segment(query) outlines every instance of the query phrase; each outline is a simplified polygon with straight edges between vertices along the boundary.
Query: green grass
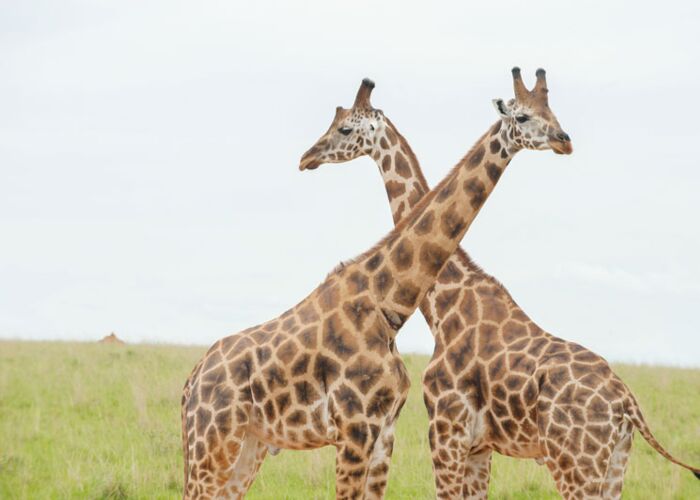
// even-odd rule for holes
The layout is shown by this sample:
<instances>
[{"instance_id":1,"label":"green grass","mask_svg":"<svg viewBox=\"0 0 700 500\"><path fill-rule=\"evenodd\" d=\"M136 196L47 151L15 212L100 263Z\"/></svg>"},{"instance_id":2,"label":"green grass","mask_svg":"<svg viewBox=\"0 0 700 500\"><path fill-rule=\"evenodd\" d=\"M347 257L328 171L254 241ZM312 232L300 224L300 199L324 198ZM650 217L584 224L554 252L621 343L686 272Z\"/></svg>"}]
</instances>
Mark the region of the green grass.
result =
<instances>
[{"instance_id":1,"label":"green grass","mask_svg":"<svg viewBox=\"0 0 700 500\"><path fill-rule=\"evenodd\" d=\"M182 480L179 404L181 387L192 366L207 348L201 347L147 346L143 345L115 346L78 343L4 342L0 342L0 498L179 498ZM651 426L661 443L683 460L700 465L700 370L689 370L617 365L616 371L636 393ZM428 357L424 356L405 356L413 384L409 399L399 420L387 498L433 498L434 492L427 438L427 418L421 398L420 375ZM254 499L300 499L333 498L334 486L334 449L326 448L311 452L284 451L276 457L268 457L248 496ZM667 462L637 436L624 489L625 498L683 499L700 497L700 483L689 472ZM491 497L500 499L557 498L553 483L545 469L531 461L494 457Z\"/></svg>"}]
</instances>

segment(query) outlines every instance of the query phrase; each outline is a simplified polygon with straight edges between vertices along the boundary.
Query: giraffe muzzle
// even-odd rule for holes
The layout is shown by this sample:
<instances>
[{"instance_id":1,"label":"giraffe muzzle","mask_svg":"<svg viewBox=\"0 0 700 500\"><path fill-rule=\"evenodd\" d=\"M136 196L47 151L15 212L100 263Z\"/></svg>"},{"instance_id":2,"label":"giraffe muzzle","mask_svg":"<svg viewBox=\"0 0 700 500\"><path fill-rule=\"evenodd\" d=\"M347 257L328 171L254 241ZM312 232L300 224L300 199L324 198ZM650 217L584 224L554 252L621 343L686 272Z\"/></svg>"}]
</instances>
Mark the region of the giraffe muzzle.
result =
<instances>
[{"instance_id":1,"label":"giraffe muzzle","mask_svg":"<svg viewBox=\"0 0 700 500\"><path fill-rule=\"evenodd\" d=\"M313 158L309 158L309 159L302 158L301 163L300 161L299 169L300 171L309 170L313 170L319 167L323 162Z\"/></svg>"},{"instance_id":2,"label":"giraffe muzzle","mask_svg":"<svg viewBox=\"0 0 700 500\"><path fill-rule=\"evenodd\" d=\"M557 154L563 154L568 155L573 152L573 148L570 137L566 132L560 131L551 135L548 142L552 150Z\"/></svg>"},{"instance_id":3,"label":"giraffe muzzle","mask_svg":"<svg viewBox=\"0 0 700 500\"><path fill-rule=\"evenodd\" d=\"M322 150L318 143L305 152L300 159L299 170L312 170L317 168L324 162L319 159L319 154Z\"/></svg>"}]
</instances>

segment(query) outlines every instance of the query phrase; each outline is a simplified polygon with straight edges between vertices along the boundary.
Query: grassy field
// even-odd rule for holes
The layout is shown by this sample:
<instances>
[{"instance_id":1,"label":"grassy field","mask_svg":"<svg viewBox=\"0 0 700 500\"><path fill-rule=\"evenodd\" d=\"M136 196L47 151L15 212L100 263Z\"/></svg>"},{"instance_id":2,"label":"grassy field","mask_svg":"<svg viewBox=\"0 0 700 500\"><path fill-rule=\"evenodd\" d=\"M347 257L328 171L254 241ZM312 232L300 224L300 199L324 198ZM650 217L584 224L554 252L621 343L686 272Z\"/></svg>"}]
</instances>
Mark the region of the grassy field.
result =
<instances>
[{"instance_id":1,"label":"grassy field","mask_svg":"<svg viewBox=\"0 0 700 500\"><path fill-rule=\"evenodd\" d=\"M202 347L147 346L143 345L121 346L75 343L4 342L0 342L0 498L179 498L182 475L179 405L181 386L193 365L206 349ZM700 370L623 366L615 368L636 393L654 433L665 446L683 460L700 465ZM427 439L427 419L420 392L420 375L428 357L405 356L413 382L410 397L400 417L387 498L433 498L434 491ZM312 452L283 452L267 459L248 496L254 499L301 499L332 498L334 490L334 449L327 448ZM623 494L627 498L681 499L700 498L700 483L689 472L667 462L637 436ZM495 456L491 486L491 498L558 498L546 469L532 462Z\"/></svg>"}]
</instances>

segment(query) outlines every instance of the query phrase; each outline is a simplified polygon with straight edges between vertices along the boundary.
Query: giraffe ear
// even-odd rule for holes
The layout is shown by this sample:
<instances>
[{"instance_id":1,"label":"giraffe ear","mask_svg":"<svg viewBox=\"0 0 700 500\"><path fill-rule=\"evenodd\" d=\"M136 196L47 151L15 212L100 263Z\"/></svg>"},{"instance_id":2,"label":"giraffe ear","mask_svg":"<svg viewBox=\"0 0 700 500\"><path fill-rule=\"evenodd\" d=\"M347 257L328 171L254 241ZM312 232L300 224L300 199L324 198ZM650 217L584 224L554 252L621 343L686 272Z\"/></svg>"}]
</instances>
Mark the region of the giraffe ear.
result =
<instances>
[{"instance_id":1,"label":"giraffe ear","mask_svg":"<svg viewBox=\"0 0 700 500\"><path fill-rule=\"evenodd\" d=\"M492 102L497 112L501 118L507 118L511 116L510 112L507 108L503 100L504 99L493 99Z\"/></svg>"}]
</instances>

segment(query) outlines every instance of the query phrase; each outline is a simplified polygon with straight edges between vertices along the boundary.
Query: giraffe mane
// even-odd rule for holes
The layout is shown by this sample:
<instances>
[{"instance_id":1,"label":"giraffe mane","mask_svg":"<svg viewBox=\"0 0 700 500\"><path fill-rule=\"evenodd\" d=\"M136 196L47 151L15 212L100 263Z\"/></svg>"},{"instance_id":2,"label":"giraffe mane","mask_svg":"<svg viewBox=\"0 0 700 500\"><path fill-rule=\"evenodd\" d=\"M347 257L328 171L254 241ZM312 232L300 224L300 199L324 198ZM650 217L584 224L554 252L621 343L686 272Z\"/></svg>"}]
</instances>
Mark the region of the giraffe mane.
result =
<instances>
[{"instance_id":1,"label":"giraffe mane","mask_svg":"<svg viewBox=\"0 0 700 500\"><path fill-rule=\"evenodd\" d=\"M514 303L515 302L507 288L502 282L495 277L484 270L480 265L476 263L466 251L460 246L455 253L459 258L464 260L465 265L472 271L479 276L497 286L501 288Z\"/></svg>"},{"instance_id":2,"label":"giraffe mane","mask_svg":"<svg viewBox=\"0 0 700 500\"><path fill-rule=\"evenodd\" d=\"M327 274L326 279L340 272L346 267L361 261L374 253L382 247L389 243L392 238L397 238L409 224L413 224L418 217L435 196L453 179L456 174L467 162L475 153L478 147L492 132L496 125L501 125L499 120L495 125L491 127L482 135L462 158L449 172L446 176L425 195L418 202L405 217L400 220L389 233L382 238L374 245L369 249L354 257L341 262L337 265ZM413 158L417 160L411 151Z\"/></svg>"},{"instance_id":3,"label":"giraffe mane","mask_svg":"<svg viewBox=\"0 0 700 500\"><path fill-rule=\"evenodd\" d=\"M409 143L405 138L394 125L389 118L385 116L386 123L392 128L392 131L397 135L400 140L398 141L406 145L406 150L402 151L408 156L409 156L409 160L415 162L415 164L419 166L417 170L417 175L421 185L429 186L429 185L423 174L422 170L420 167L420 163L417 158ZM477 145L475 144L472 149Z\"/></svg>"},{"instance_id":4,"label":"giraffe mane","mask_svg":"<svg viewBox=\"0 0 700 500\"><path fill-rule=\"evenodd\" d=\"M495 284L505 290L510 298L510 295L505 286L496 278L483 270L483 268L473 260L469 254L460 246L455 254L465 261L465 263L470 270ZM421 185L430 186L425 178L419 161L416 156L409 143L389 118L384 116L386 121L393 131L406 146L406 148L403 152L407 154L412 161L417 165L416 174ZM483 135L472 147L458 165L464 162L475 147L483 140ZM497 121L489 131L493 133L500 129L501 121ZM342 269L347 264L342 261L333 271ZM348 263L352 263L355 259L349 259Z\"/></svg>"}]
</instances>

